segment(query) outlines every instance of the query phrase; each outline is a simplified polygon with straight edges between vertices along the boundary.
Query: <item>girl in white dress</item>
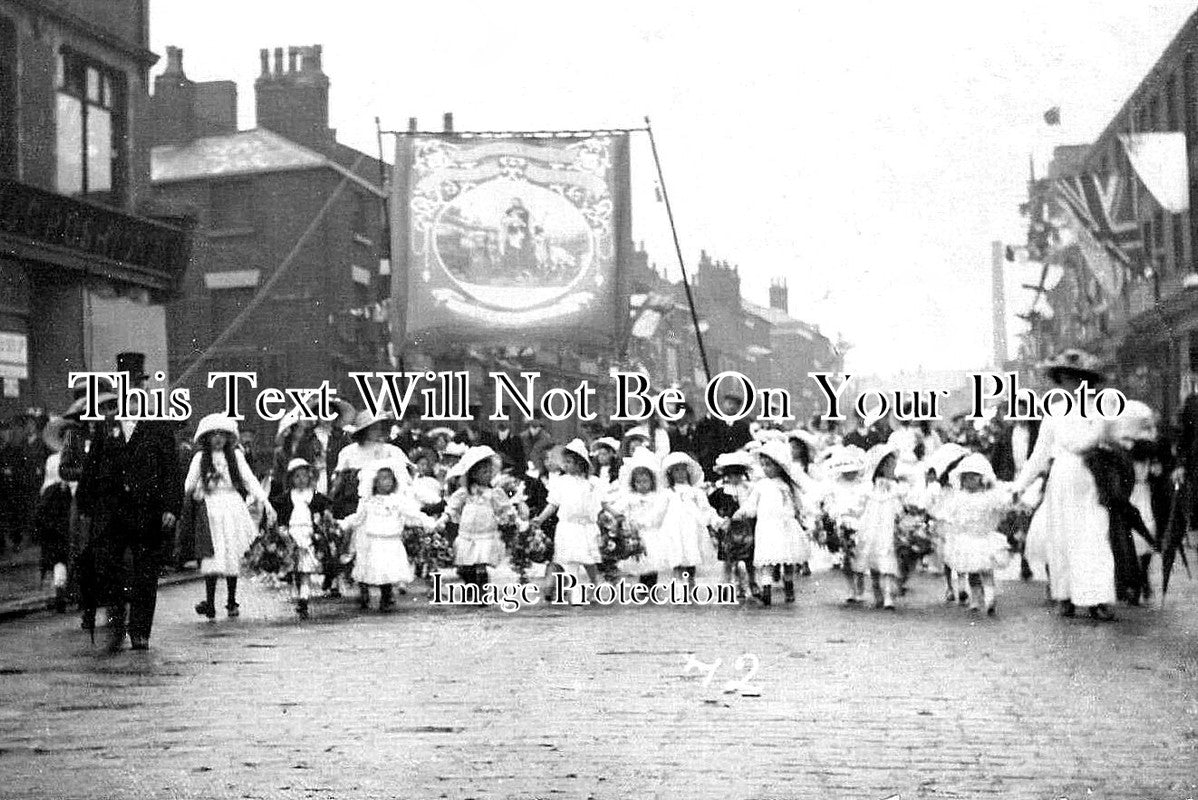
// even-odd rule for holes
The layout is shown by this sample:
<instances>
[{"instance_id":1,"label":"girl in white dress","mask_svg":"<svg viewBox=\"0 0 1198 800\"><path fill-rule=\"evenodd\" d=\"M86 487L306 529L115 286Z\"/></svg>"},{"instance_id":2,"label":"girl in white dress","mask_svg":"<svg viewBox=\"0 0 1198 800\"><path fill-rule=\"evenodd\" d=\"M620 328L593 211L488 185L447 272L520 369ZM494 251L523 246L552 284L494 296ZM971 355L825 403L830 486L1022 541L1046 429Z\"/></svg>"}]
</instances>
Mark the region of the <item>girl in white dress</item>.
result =
<instances>
[{"instance_id":1,"label":"girl in white dress","mask_svg":"<svg viewBox=\"0 0 1198 800\"><path fill-rule=\"evenodd\" d=\"M641 555L623 562L620 566L623 571L638 575L641 583L651 586L656 584L660 573L671 568L661 526L664 520L669 498L663 488L663 478L658 460L648 450L642 450L622 466L623 489L612 504L612 512L623 518L623 522L639 539L644 551Z\"/></svg>"},{"instance_id":2,"label":"girl in white dress","mask_svg":"<svg viewBox=\"0 0 1198 800\"><path fill-rule=\"evenodd\" d=\"M343 530L353 534L349 550L355 556L351 578L359 584L360 606L364 609L369 607L371 588L376 586L380 590L379 611L386 611L394 605L393 585L399 583L410 583L415 577L403 542L405 529L410 526L431 529L435 521L420 512L420 505L407 484L401 487L396 475L406 471L408 461L404 461L381 462L362 469L359 475L360 502L357 511L341 523Z\"/></svg>"},{"instance_id":3,"label":"girl in white dress","mask_svg":"<svg viewBox=\"0 0 1198 800\"><path fill-rule=\"evenodd\" d=\"M554 537L553 563L547 575L563 571L568 573L575 572L581 567L592 584L599 583L598 565L601 559L598 520L602 508L603 490L591 476L592 466L585 444L579 439L574 439L561 450L563 474L549 480L547 506L532 522L533 529L538 531L547 519L556 514L557 522Z\"/></svg>"},{"instance_id":4,"label":"girl in white dress","mask_svg":"<svg viewBox=\"0 0 1198 800\"><path fill-rule=\"evenodd\" d=\"M789 445L776 440L767 442L756 452L765 478L756 482L747 500L733 516L733 520L756 518L753 558L762 605L771 606L773 585L780 575L783 582L786 603L795 601L794 582L796 567L810 558L810 548L805 531L800 523L802 505Z\"/></svg>"},{"instance_id":5,"label":"girl in white dress","mask_svg":"<svg viewBox=\"0 0 1198 800\"><path fill-rule=\"evenodd\" d=\"M857 545L857 563L862 570L870 573L876 608L894 610L899 578L902 573L896 549L896 524L904 509L902 489L895 477L898 456L896 447L888 444L878 444L867 451L865 477L869 484L860 520Z\"/></svg>"},{"instance_id":6,"label":"girl in white dress","mask_svg":"<svg viewBox=\"0 0 1198 800\"><path fill-rule=\"evenodd\" d=\"M1073 617L1077 606L1088 606L1092 617L1105 621L1115 619L1111 607L1115 601L1114 558L1109 541L1109 512L1100 502L1096 483L1082 455L1111 437L1110 424L1094 412L1083 418L1077 401L1066 415L1066 399L1054 396L1042 422L1035 448L1011 488L1018 496L1042 473L1047 472L1043 500L1032 519L1025 548L1027 560L1047 564L1051 597L1059 603L1062 616ZM1095 358L1079 350L1068 350L1046 365L1049 378L1068 393L1076 392L1084 380L1091 386L1102 380Z\"/></svg>"},{"instance_id":7,"label":"girl in white dress","mask_svg":"<svg viewBox=\"0 0 1198 800\"><path fill-rule=\"evenodd\" d=\"M709 531L726 527L729 521L721 519L712 507L702 489L703 479L702 467L686 453L670 453L663 462L669 501L662 529L676 577L694 586L698 567L717 563L717 552Z\"/></svg>"},{"instance_id":8,"label":"girl in white dress","mask_svg":"<svg viewBox=\"0 0 1198 800\"><path fill-rule=\"evenodd\" d=\"M489 578L488 569L502 563L506 557L506 551L502 538L502 529L517 524L517 509L509 495L502 489L492 486L501 459L490 446L481 445L469 448L455 467L452 474L461 477L461 483L447 501L445 510L437 522L438 531L451 522L458 525L458 532L454 542L454 562L460 579L465 583L477 586L480 598Z\"/></svg>"},{"instance_id":9,"label":"girl in white dress","mask_svg":"<svg viewBox=\"0 0 1198 800\"><path fill-rule=\"evenodd\" d=\"M201 418L193 439L198 449L191 461L183 492L203 503L213 552L200 560L200 571L205 576L206 598L195 607L197 613L212 619L216 617L215 601L216 587L220 577L226 578L227 596L226 609L229 617L239 617L239 605L236 599L237 583L242 558L256 537L258 528L246 502L251 502L266 515L268 524L274 524L275 512L267 500L267 494L253 474L241 449L237 447L238 427L236 421L218 413Z\"/></svg>"},{"instance_id":10,"label":"girl in white dress","mask_svg":"<svg viewBox=\"0 0 1198 800\"><path fill-rule=\"evenodd\" d=\"M964 458L950 475L952 486L939 497L933 507L933 513L943 526L944 540L943 557L946 565L957 575L968 576L968 580L961 581L958 585L969 590L969 610L976 613L979 609L977 596L971 590L975 579L979 582L986 613L993 617L996 612L996 593L995 570L1005 567L1011 558L1007 538L996 530L1002 518L1012 505L1009 487L997 488L994 472L988 460L980 454L973 454Z\"/></svg>"},{"instance_id":11,"label":"girl in white dress","mask_svg":"<svg viewBox=\"0 0 1198 800\"><path fill-rule=\"evenodd\" d=\"M864 594L864 573L857 547L858 530L868 488L859 477L864 465L866 454L857 447L849 445L840 447L825 463L825 470L832 478L821 500L822 512L828 517L828 524L834 526L842 556L842 567L849 593L845 601L846 605L860 605Z\"/></svg>"}]
</instances>

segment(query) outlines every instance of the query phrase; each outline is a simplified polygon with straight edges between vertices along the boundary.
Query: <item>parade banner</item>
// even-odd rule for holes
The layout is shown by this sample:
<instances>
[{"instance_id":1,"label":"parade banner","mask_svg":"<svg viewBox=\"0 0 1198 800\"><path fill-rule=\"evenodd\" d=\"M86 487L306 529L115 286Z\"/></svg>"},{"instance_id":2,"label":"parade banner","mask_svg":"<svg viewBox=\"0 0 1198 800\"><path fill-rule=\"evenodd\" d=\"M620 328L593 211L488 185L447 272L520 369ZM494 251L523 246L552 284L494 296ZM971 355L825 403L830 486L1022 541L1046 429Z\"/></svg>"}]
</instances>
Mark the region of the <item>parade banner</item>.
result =
<instances>
[{"instance_id":1,"label":"parade banner","mask_svg":"<svg viewBox=\"0 0 1198 800\"><path fill-rule=\"evenodd\" d=\"M393 334L398 345L427 347L431 342L458 341L526 343L533 340L605 342L615 340L628 322L622 266L631 242L627 135L476 137L447 134L399 136L392 207L395 261Z\"/></svg>"}]
</instances>

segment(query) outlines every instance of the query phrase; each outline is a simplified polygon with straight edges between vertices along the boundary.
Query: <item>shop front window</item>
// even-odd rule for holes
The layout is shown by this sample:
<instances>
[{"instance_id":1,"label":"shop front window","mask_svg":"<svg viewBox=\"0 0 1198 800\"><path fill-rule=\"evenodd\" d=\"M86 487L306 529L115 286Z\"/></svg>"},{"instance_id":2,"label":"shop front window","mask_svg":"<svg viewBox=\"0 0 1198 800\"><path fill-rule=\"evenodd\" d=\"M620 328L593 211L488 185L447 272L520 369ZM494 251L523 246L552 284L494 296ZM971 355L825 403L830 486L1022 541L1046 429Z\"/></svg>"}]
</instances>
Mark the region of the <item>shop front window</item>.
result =
<instances>
[{"instance_id":1,"label":"shop front window","mask_svg":"<svg viewBox=\"0 0 1198 800\"><path fill-rule=\"evenodd\" d=\"M124 170L124 93L119 74L97 62L65 49L60 54L56 114L57 136L57 187L59 192L112 205L120 205Z\"/></svg>"}]
</instances>

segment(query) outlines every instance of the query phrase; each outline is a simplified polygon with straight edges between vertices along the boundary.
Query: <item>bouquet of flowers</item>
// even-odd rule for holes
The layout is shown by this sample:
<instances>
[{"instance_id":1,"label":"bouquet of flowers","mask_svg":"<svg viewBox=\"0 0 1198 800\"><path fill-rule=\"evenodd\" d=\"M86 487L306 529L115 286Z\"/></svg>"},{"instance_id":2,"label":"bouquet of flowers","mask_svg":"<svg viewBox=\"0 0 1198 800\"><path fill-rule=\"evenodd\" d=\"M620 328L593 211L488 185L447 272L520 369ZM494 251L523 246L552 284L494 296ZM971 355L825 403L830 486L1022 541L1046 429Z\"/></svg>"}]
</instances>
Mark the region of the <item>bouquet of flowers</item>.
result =
<instances>
[{"instance_id":1,"label":"bouquet of flowers","mask_svg":"<svg viewBox=\"0 0 1198 800\"><path fill-rule=\"evenodd\" d=\"M253 542L245 557L246 565L249 571L269 582L280 582L294 570L295 556L295 546L292 539L282 533L277 525L268 526L263 523L260 527L260 534Z\"/></svg>"},{"instance_id":2,"label":"bouquet of flowers","mask_svg":"<svg viewBox=\"0 0 1198 800\"><path fill-rule=\"evenodd\" d=\"M935 550L936 533L934 520L925 509L907 504L895 523L896 551L901 563L914 564Z\"/></svg>"},{"instance_id":3,"label":"bouquet of flowers","mask_svg":"<svg viewBox=\"0 0 1198 800\"><path fill-rule=\"evenodd\" d=\"M313 555L320 564L325 574L335 574L340 568L340 556L343 549L342 537L336 525L331 511L326 511L322 516L314 520L314 526L312 536Z\"/></svg>"},{"instance_id":4,"label":"bouquet of flowers","mask_svg":"<svg viewBox=\"0 0 1198 800\"><path fill-rule=\"evenodd\" d=\"M640 537L634 526L630 524L622 517L605 510L599 515L600 537L600 551L601 559L600 570L611 580L617 575L619 562L642 554L644 550Z\"/></svg>"},{"instance_id":5,"label":"bouquet of flowers","mask_svg":"<svg viewBox=\"0 0 1198 800\"><path fill-rule=\"evenodd\" d=\"M997 526L998 532L1006 537L1010 550L1016 553L1022 553L1032 518L1032 511L1020 508L1016 508L1006 513Z\"/></svg>"},{"instance_id":6,"label":"bouquet of flowers","mask_svg":"<svg viewBox=\"0 0 1198 800\"><path fill-rule=\"evenodd\" d=\"M413 562L415 574L419 577L425 577L438 570L452 565L454 561L452 539L441 532L427 529L417 526L406 526L403 537L405 549Z\"/></svg>"},{"instance_id":7,"label":"bouquet of flowers","mask_svg":"<svg viewBox=\"0 0 1198 800\"><path fill-rule=\"evenodd\" d=\"M544 533L532 530L529 523L529 513L523 480L514 475L505 474L497 477L493 484L494 488L502 489L512 502L514 513L510 519L500 524L500 533L508 554L509 560L521 583L528 583L527 572L533 563L542 563L548 559L547 546L547 539Z\"/></svg>"}]
</instances>

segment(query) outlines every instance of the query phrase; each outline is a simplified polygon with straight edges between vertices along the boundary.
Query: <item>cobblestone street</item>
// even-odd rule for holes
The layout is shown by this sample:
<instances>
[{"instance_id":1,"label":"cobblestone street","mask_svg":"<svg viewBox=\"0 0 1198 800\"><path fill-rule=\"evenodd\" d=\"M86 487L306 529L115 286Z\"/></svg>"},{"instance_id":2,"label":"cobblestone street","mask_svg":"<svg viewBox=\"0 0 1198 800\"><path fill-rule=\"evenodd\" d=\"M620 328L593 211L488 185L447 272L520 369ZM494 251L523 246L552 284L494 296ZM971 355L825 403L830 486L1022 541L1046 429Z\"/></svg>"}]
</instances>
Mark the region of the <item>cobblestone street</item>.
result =
<instances>
[{"instance_id":1,"label":"cobblestone street","mask_svg":"<svg viewBox=\"0 0 1198 800\"><path fill-rule=\"evenodd\" d=\"M320 602L312 621L298 624L281 595L247 585L240 620L206 623L192 612L199 584L163 589L152 651L105 656L92 649L73 617L40 616L2 625L3 680L0 684L0 771L5 797L823 797L1184 798L1198 796L1197 591L1182 577L1165 610L1125 610L1118 624L1058 620L1042 602L1042 584L1007 583L996 620L942 605L932 577L920 578L898 614L840 608L840 576L821 572L806 581L796 605L760 608L529 608L508 615L496 609L434 608L410 594L395 613L361 612L349 600ZM707 687L707 673L687 664L692 654L699 663L720 663ZM725 694L724 683L745 676L752 688Z\"/></svg>"}]
</instances>

